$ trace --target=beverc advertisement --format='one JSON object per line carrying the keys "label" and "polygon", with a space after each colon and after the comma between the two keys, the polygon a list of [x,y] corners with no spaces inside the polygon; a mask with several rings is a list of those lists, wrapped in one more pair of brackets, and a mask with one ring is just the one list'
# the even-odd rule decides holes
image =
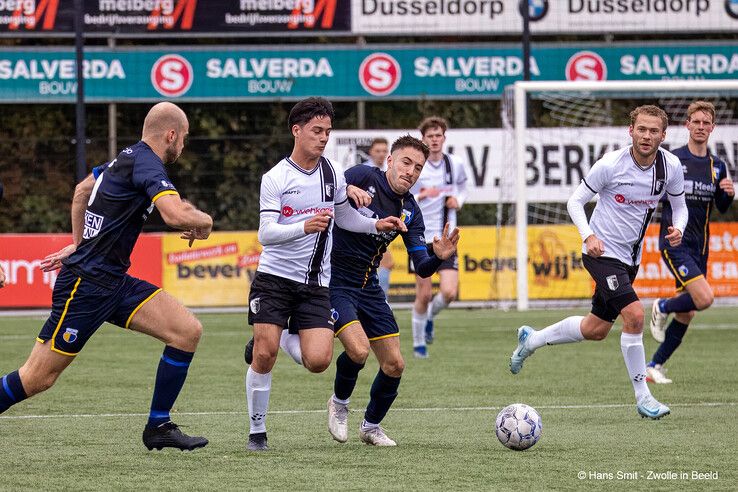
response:
{"label": "beverc advertisement", "polygon": [[211,234],[207,241],[196,241],[190,249],[187,241],[180,239],[178,234],[166,234],[163,238],[161,251],[164,289],[188,306],[243,306],[247,305],[250,284],[255,274],[261,249],[257,239],[257,232],[225,232]]}
{"label": "beverc advertisement", "polygon": [[[0,264],[6,275],[6,286],[0,290],[0,308],[51,307],[51,295],[58,271],[42,272],[39,265],[46,256],[59,250],[72,242],[71,234],[0,234]],[[147,234],[140,237],[133,251],[129,273],[133,276],[146,280],[156,285],[162,285],[161,264],[161,237],[156,234]]]}

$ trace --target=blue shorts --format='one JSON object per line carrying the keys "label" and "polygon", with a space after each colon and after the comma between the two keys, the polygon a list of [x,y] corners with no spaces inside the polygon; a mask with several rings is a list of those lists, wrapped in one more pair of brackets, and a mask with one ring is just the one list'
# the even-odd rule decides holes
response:
{"label": "blue shorts", "polygon": [[676,248],[665,248],[661,250],[662,258],[674,277],[677,291],[683,290],[687,284],[699,278],[703,278],[707,270],[707,266],[708,256],[681,246]]}
{"label": "blue shorts", "polygon": [[383,291],[380,286],[375,283],[362,288],[330,285],[330,298],[332,307],[338,318],[333,326],[337,337],[344,328],[358,320],[361,324],[365,333],[370,341],[399,336],[399,328]]}
{"label": "blue shorts", "polygon": [[54,287],[52,298],[52,311],[36,339],[42,344],[51,339],[51,350],[64,355],[73,356],[78,354],[87,341],[105,321],[127,329],[135,313],[161,289],[148,282],[125,275],[114,289],[109,289],[77,276],[66,267],[62,267]]}

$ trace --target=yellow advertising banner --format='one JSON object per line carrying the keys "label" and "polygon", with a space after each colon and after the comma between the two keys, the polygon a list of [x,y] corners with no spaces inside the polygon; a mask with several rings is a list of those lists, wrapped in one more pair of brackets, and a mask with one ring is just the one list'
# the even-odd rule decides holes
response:
{"label": "yellow advertising banner", "polygon": [[165,234],[162,240],[163,286],[165,290],[188,306],[244,306],[248,304],[249,287],[257,268],[261,247],[257,239],[257,232],[232,232],[214,233],[205,241],[196,241],[190,249],[187,242],[179,238],[179,234]]}
{"label": "yellow advertising banner", "polygon": [[[250,284],[256,270],[261,249],[256,231],[213,233],[207,241],[198,241],[191,247],[175,233],[162,236],[162,284],[166,290],[189,306],[246,306]],[[594,285],[581,260],[581,240],[574,225],[533,225],[528,228],[529,261],[528,266],[529,299],[534,300],[557,299],[586,299],[592,295]],[[466,301],[485,301],[514,300],[516,296],[515,228],[511,226],[497,228],[492,226],[467,226],[463,229],[458,252],[459,274],[459,299]],[[738,297],[738,223],[711,223],[710,254],[707,277],[717,297]],[[643,298],[672,296],[675,290],[673,276],[661,259],[658,247],[658,224],[649,226],[644,243],[643,259],[635,285],[638,295]],[[389,247],[394,263],[391,276],[390,299],[394,302],[412,302],[415,296],[415,275],[408,272],[408,258],[402,238],[398,238]],[[438,275],[434,275],[434,287],[437,288]]]}
{"label": "yellow advertising banner", "polygon": [[[459,300],[515,300],[517,287],[516,274],[516,240],[514,227],[467,226],[462,228],[462,235],[458,248],[459,272]],[[592,292],[592,282],[581,261],[581,240],[574,225],[536,225],[528,227],[528,242],[529,252],[528,273],[529,299],[573,299],[590,297]],[[391,278],[390,298],[396,301],[412,301],[414,297],[415,275],[408,273],[408,259],[404,244],[399,238],[390,247],[394,262]],[[434,286],[437,282],[437,275],[434,275]]]}

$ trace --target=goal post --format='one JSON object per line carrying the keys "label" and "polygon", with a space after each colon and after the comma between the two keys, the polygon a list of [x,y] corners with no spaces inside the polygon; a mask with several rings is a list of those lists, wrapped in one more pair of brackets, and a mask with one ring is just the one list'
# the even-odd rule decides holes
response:
{"label": "goal post", "polygon": [[[529,102],[544,99],[544,111],[550,110],[552,116],[546,115],[547,122],[555,128],[557,118],[561,120],[561,128],[579,128],[586,132],[588,127],[601,125],[601,121],[607,122],[607,110],[613,100],[638,101],[625,114],[639,104],[656,104],[664,108],[670,116],[670,129],[679,124],[677,120],[683,117],[690,102],[697,99],[729,101],[721,115],[716,115],[716,123],[721,124],[737,122],[735,100],[731,98],[738,94],[738,80],[659,80],[655,81],[577,81],[573,82],[535,81],[519,81],[509,88],[503,103],[503,123],[511,130],[514,172],[508,182],[514,181],[514,199],[504,201],[514,204],[516,259],[516,302],[518,310],[527,310],[531,306],[529,279],[529,205],[546,201],[547,196],[532,196],[527,177],[527,149],[533,128],[527,125],[530,113]],[[609,126],[628,127],[618,122]],[[560,197],[558,207],[560,217],[562,205]],[[622,121],[623,115],[621,110],[617,119]],[[564,222],[568,217],[556,219]],[[687,143],[685,138],[680,145]],[[586,101],[583,105],[580,100]]]}

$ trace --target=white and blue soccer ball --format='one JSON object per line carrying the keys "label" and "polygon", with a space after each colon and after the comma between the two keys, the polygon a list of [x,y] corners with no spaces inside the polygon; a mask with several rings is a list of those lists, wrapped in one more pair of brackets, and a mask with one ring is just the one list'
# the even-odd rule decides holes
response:
{"label": "white and blue soccer ball", "polygon": [[516,403],[508,406],[501,410],[497,416],[495,429],[497,437],[502,444],[508,448],[520,451],[527,449],[533,446],[540,438],[542,430],[542,424],[541,417],[535,409],[525,404],[520,403]]}

